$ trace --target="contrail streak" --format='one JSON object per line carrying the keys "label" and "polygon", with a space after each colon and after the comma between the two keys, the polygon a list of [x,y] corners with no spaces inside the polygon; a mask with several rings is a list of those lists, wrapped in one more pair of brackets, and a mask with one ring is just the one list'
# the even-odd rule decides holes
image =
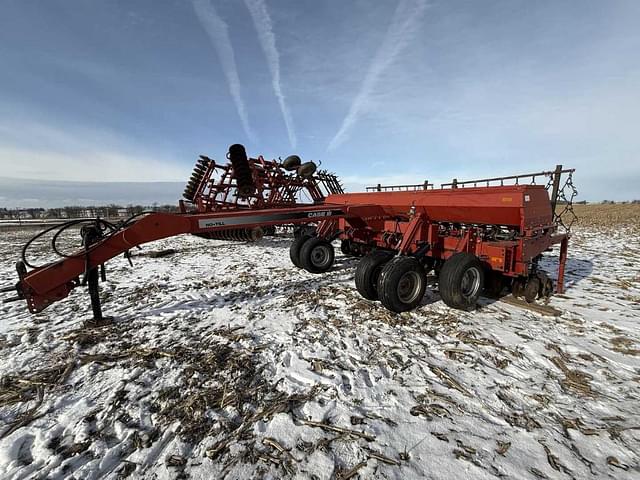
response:
{"label": "contrail streak", "polygon": [[400,0],[384,39],[367,71],[361,87],[354,100],[339,130],[329,143],[327,149],[332,151],[347,140],[350,131],[359,118],[362,111],[369,105],[372,94],[381,75],[396,59],[403,49],[408,45],[413,34],[419,26],[427,5],[427,0]]}
{"label": "contrail streak", "polygon": [[228,86],[239,116],[244,130],[247,136],[250,140],[255,141],[255,136],[250,126],[246,109],[241,92],[240,81],[237,69],[234,52],[228,32],[228,26],[218,14],[216,10],[209,0],[193,0],[193,4],[194,10],[199,21],[211,40],[213,45],[217,52],[221,65],[222,69],[227,80]]}
{"label": "contrail streak", "polygon": [[287,131],[291,147],[295,149],[297,141],[292,118],[283,94],[281,86],[280,63],[280,57],[276,45],[272,22],[264,0],[245,0],[245,3],[251,15],[261,46],[266,57],[268,66],[271,76],[273,89],[281,110]]}

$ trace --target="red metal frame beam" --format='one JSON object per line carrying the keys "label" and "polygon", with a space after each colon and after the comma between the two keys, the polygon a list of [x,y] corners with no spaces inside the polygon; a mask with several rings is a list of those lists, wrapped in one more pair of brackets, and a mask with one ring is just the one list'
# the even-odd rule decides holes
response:
{"label": "red metal frame beam", "polygon": [[399,247],[399,251],[401,254],[405,254],[409,251],[421,229],[425,220],[421,214],[416,214],[411,220],[408,224]]}
{"label": "red metal frame beam", "polygon": [[292,208],[279,209],[231,211],[191,214],[152,213],[142,218],[130,226],[118,231],[92,246],[88,251],[88,262],[84,251],[29,272],[21,279],[21,290],[27,301],[30,311],[34,313],[42,310],[50,304],[67,296],[78,284],[79,277],[87,270],[96,267],[136,246],[153,241],[185,233],[196,233],[209,232],[234,228],[248,228],[260,225],[294,224],[325,221],[344,217],[346,209],[343,205],[304,205]]}

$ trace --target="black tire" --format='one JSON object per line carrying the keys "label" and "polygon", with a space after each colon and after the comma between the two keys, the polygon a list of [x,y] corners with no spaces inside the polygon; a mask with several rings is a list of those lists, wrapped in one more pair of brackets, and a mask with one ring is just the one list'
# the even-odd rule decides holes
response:
{"label": "black tire", "polygon": [[378,300],[377,284],[380,273],[387,262],[393,257],[393,253],[385,251],[375,251],[370,254],[365,256],[359,261],[355,274],[355,283],[357,291],[366,299],[371,300]]}
{"label": "black tire", "polygon": [[343,239],[341,242],[340,249],[342,253],[346,256],[352,256],[352,255],[350,247],[351,241],[348,239]]}
{"label": "black tire", "polygon": [[290,258],[292,262],[295,266],[299,268],[303,268],[302,264],[300,261],[300,252],[302,247],[304,243],[312,237],[308,235],[302,235],[295,238],[291,244],[289,254],[290,252]]}
{"label": "black tire", "polygon": [[530,277],[527,282],[524,289],[524,297],[527,303],[533,303],[537,297],[540,290],[540,280],[536,277]]}
{"label": "black tire", "polygon": [[300,157],[297,155],[291,155],[287,157],[286,157],[284,161],[282,163],[282,168],[283,168],[288,171],[293,171],[297,169],[301,164],[302,163]]}
{"label": "black tire", "polygon": [[315,172],[317,168],[317,166],[314,162],[310,161],[304,163],[297,168],[297,172],[300,177],[307,178],[311,178]]}
{"label": "black tire", "polygon": [[468,311],[472,310],[475,306],[484,286],[484,269],[480,261],[475,255],[465,252],[461,252],[454,255],[444,262],[439,278],[439,286],[440,294],[445,304],[452,308]]}
{"label": "black tire", "polygon": [[426,277],[424,269],[418,260],[412,257],[398,256],[386,263],[382,269],[378,278],[377,287],[377,291],[378,297],[383,305],[389,310],[397,313],[412,310],[420,303],[424,295],[426,288]]}
{"label": "black tire", "polygon": [[331,243],[321,238],[313,237],[302,244],[300,251],[299,258],[301,266],[310,273],[322,273],[328,271],[333,265],[335,257],[334,249]]}
{"label": "black tire", "polygon": [[538,298],[548,298],[553,294],[554,288],[553,282],[550,278],[546,278],[543,283],[541,281],[541,286]]}
{"label": "black tire", "polygon": [[512,290],[512,294],[515,298],[519,298],[522,297],[524,290],[524,281],[522,278],[518,277],[513,280],[511,290]]}

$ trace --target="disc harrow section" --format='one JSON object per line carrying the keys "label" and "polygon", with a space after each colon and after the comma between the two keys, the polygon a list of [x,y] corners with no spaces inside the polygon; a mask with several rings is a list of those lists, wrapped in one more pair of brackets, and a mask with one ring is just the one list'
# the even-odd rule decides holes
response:
{"label": "disc harrow section", "polygon": [[266,160],[261,156],[254,158],[248,157],[244,146],[240,144],[230,145],[227,155],[228,163],[220,164],[205,155],[199,157],[184,193],[182,212],[212,212],[239,209],[260,209],[294,207],[310,201],[316,204],[321,203],[327,195],[344,193],[342,185],[336,175],[325,170],[319,170],[317,164],[312,161],[302,162],[299,156],[295,155],[288,156],[284,161],[274,160]]}
{"label": "disc harrow section", "polygon": [[212,160],[205,156],[200,156],[195,165],[191,176],[187,184],[183,193],[184,198],[189,201],[194,201],[195,194],[200,191],[203,181],[209,172],[212,164]]}
{"label": "disc harrow section", "polygon": [[231,163],[233,169],[231,174],[235,177],[237,188],[237,193],[240,198],[247,198],[255,192],[255,186],[245,148],[240,144],[234,144],[229,148],[228,157]]}
{"label": "disc harrow section", "polygon": [[222,230],[211,232],[201,233],[195,234],[198,236],[209,239],[225,240],[230,241],[235,241],[254,242],[260,240],[265,234],[262,227],[255,227],[253,228],[246,228]]}

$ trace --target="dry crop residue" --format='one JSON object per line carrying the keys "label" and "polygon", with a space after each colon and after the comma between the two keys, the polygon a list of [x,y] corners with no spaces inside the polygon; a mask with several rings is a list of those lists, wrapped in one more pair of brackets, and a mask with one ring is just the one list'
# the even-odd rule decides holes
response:
{"label": "dry crop residue", "polygon": [[[268,238],[257,244],[242,244],[183,236],[147,245],[143,251],[174,251],[165,255],[136,255],[133,269],[124,258],[113,259],[107,266],[108,282],[101,286],[105,311],[116,318],[112,325],[86,329],[81,322],[89,316],[88,299],[82,288],[37,316],[29,315],[20,302],[0,306],[0,477],[5,478],[291,478],[324,479],[337,478],[439,479],[462,478],[638,478],[640,461],[640,334],[640,242],[632,227],[579,227],[571,241],[566,294],[552,298],[551,305],[563,312],[557,319],[485,298],[476,312],[452,311],[441,302],[434,277],[420,308],[396,315],[358,296],[352,284],[357,259],[337,255],[335,269],[319,277],[294,268],[288,261],[289,237]],[[14,281],[14,262],[29,231],[4,232],[0,248],[2,283]],[[555,258],[548,258],[542,264],[555,276]],[[43,249],[34,256],[47,260]]]}

